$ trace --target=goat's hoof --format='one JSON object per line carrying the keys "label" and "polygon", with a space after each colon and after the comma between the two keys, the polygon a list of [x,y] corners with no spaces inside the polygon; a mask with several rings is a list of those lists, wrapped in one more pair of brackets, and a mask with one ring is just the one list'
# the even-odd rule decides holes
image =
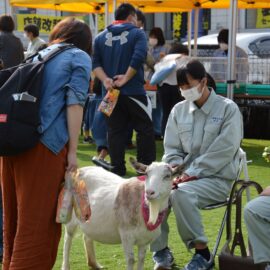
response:
{"label": "goat's hoof", "polygon": [[103,269],[105,268],[101,265],[99,264],[95,264],[97,265],[89,266],[89,269],[94,270],[98,270]]}

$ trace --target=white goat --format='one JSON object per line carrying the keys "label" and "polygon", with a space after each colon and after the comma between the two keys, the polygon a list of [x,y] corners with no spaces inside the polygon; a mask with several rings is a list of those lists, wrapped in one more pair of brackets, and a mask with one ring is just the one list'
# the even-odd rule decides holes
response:
{"label": "white goat", "polygon": [[[73,212],[71,221],[66,226],[64,244],[62,270],[70,270],[69,257],[71,243],[76,227],[79,225],[84,234],[84,240],[88,263],[88,266],[94,269],[99,269],[103,268],[96,262],[93,240],[106,244],[117,244],[122,243],[125,254],[127,266],[127,270],[132,270],[134,266],[134,257],[133,246],[138,245],[138,270],[143,269],[145,255],[148,244],[159,236],[160,232],[160,224],[163,219],[158,216],[161,213],[166,216],[165,212],[168,207],[168,201],[172,186],[172,179],[175,174],[180,174],[183,167],[181,166],[172,169],[168,164],[160,162],[155,162],[147,166],[133,160],[133,166],[142,173],[146,174],[145,181],[140,181],[137,176],[129,179],[124,179],[99,167],[86,167],[79,169],[78,177],[85,181],[91,207],[91,214],[90,221],[81,224]],[[149,208],[148,216],[142,211]]]}

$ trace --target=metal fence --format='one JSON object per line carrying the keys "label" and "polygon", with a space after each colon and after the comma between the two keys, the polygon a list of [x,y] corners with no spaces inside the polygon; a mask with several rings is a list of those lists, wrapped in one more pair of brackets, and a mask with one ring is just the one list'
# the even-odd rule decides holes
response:
{"label": "metal fence", "polygon": [[[261,54],[259,58],[258,55],[249,55],[248,59],[244,58],[237,58],[235,62],[236,66],[235,70],[236,74],[236,78],[237,83],[258,84],[270,84],[270,54]],[[208,73],[214,78],[216,82],[227,82],[227,71],[228,63],[227,58],[222,57],[204,56],[201,55],[195,58],[203,63]],[[209,53],[208,51],[204,54]]]}

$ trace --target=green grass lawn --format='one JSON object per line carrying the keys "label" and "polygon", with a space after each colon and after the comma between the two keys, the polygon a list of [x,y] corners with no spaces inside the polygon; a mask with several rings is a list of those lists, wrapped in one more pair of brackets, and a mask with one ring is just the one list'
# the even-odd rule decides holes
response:
{"label": "green grass lawn", "polygon": [[[270,185],[270,168],[268,163],[261,157],[264,147],[270,145],[270,141],[254,140],[250,140],[244,139],[242,147],[247,153],[248,159],[253,161],[248,165],[249,171],[249,175],[251,179],[259,182],[264,187]],[[114,270],[125,270],[125,262],[123,252],[120,245],[103,245],[96,242],[96,253],[98,261],[107,269]],[[180,269],[188,262],[192,255],[191,253],[187,251],[178,235],[174,216],[171,214],[169,218],[170,232],[169,245],[174,254],[177,266],[173,269]],[[222,216],[224,212],[224,208],[208,211],[202,211],[206,234],[209,239],[209,245],[212,249],[219,228]],[[81,270],[88,269],[84,252],[82,236],[81,232],[79,230],[74,238],[71,253],[71,270]],[[95,146],[91,145],[86,145],[80,144],[78,154],[79,162],[80,166],[84,166],[93,165],[89,158],[95,155]],[[62,258],[63,238],[62,239],[59,248],[57,261],[54,269],[61,269]],[[153,269],[153,265],[150,252],[148,251],[146,256],[145,265],[145,269],[148,270]],[[163,147],[161,142],[157,142],[157,160],[160,160],[163,152]],[[136,150],[131,150],[126,152],[126,159],[127,161],[129,156],[136,156]],[[128,176],[135,175],[128,163]],[[221,248],[224,243],[224,239],[223,239],[219,248]],[[255,195],[253,191],[251,195]],[[216,265],[218,264],[216,258]],[[215,269],[218,269],[217,265]]]}

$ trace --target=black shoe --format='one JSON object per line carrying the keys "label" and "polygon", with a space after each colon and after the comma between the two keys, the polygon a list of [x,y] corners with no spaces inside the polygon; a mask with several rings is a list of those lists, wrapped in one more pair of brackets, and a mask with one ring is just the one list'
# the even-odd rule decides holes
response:
{"label": "black shoe", "polygon": [[89,144],[87,143],[92,144],[94,142],[92,137],[90,136],[86,137],[84,137],[83,140],[84,141],[81,143],[85,144]]}
{"label": "black shoe", "polygon": [[128,144],[127,144],[125,148],[129,150],[131,150],[136,149],[136,145],[135,145],[132,143]]}
{"label": "black shoe", "polygon": [[111,171],[119,176],[125,176],[126,174],[126,170],[124,169],[118,170],[120,169],[115,168],[114,167]]}
{"label": "black shoe", "polygon": [[110,171],[114,168],[110,163],[103,159],[97,158],[99,157],[94,156],[92,159],[92,162],[96,165],[101,167],[109,171]]}
{"label": "black shoe", "polygon": [[155,135],[155,140],[158,141],[163,141],[163,137],[160,135]]}

